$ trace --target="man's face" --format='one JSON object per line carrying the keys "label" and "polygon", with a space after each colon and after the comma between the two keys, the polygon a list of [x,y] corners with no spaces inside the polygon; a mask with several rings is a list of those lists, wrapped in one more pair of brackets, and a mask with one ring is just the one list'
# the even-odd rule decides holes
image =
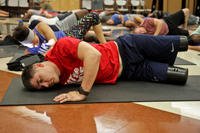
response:
{"label": "man's face", "polygon": [[30,82],[31,82],[32,86],[37,89],[39,90],[42,89],[48,88],[53,86],[53,85],[58,83],[59,81],[59,76],[57,72],[56,74],[56,72],[51,66],[44,64],[40,63],[36,63],[38,64],[35,64],[35,73],[33,77]]}
{"label": "man's face", "polygon": [[134,33],[137,34],[145,34],[146,33],[146,29],[143,27],[137,27],[136,29],[135,27]]}

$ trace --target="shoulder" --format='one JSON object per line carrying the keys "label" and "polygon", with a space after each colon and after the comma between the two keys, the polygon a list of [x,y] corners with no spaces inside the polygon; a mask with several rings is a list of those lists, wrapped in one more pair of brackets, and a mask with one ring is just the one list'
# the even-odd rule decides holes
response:
{"label": "shoulder", "polygon": [[72,47],[77,45],[82,41],[80,40],[79,39],[67,36],[65,37],[64,37],[58,40],[57,43],[57,44],[62,45],[65,47]]}
{"label": "shoulder", "polygon": [[154,18],[148,17],[143,20],[147,21],[152,21],[156,19]]}
{"label": "shoulder", "polygon": [[151,18],[149,17],[144,19],[144,23],[150,23],[150,24],[154,23],[155,18]]}
{"label": "shoulder", "polygon": [[59,39],[54,46],[51,51],[51,53],[55,53],[56,55],[56,53],[67,56],[70,55],[77,55],[77,52],[79,44],[80,44],[81,40],[71,37],[64,37],[60,39]]}
{"label": "shoulder", "polygon": [[119,14],[114,14],[114,16],[113,14],[111,18],[115,19],[119,17]]}

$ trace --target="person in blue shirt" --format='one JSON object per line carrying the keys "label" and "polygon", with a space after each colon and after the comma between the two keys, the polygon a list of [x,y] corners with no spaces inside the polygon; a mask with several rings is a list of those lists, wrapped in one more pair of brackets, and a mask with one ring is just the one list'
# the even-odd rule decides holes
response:
{"label": "person in blue shirt", "polygon": [[70,30],[66,31],[61,31],[63,30],[57,31],[53,31],[48,25],[43,22],[41,22],[32,30],[25,26],[19,26],[15,28],[12,37],[13,35],[13,38],[20,42],[20,43],[29,48],[26,50],[26,54],[30,53],[32,54],[36,54],[41,53],[39,54],[44,54],[51,48],[52,48],[56,41],[61,38],[67,36],[72,36],[79,39],[83,39],[83,38],[89,29],[93,26],[93,29],[96,34],[97,38],[98,39],[100,43],[105,43],[106,41],[103,34],[102,28],[99,17],[96,13],[89,13],[89,14],[83,17],[76,25],[72,26]]}
{"label": "person in blue shirt", "polygon": [[122,25],[130,28],[135,27],[142,22],[143,17],[142,15],[134,14],[126,14],[124,15],[115,13],[115,14],[112,15],[110,19],[106,21],[106,24],[111,25]]}

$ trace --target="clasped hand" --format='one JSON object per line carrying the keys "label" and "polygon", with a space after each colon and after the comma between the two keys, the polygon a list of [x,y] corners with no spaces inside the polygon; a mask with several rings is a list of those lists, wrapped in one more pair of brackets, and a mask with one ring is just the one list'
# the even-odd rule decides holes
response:
{"label": "clasped hand", "polygon": [[53,99],[55,102],[63,103],[69,101],[81,101],[87,98],[86,97],[86,96],[81,94],[77,91],[71,91],[67,93],[63,93],[57,96]]}

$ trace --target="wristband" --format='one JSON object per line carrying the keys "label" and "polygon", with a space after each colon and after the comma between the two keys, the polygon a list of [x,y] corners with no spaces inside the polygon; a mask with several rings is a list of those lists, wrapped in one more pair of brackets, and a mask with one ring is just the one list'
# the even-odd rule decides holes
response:
{"label": "wristband", "polygon": [[85,91],[82,87],[83,86],[81,86],[77,88],[77,90],[79,93],[80,94],[87,96],[89,95],[89,92]]}

